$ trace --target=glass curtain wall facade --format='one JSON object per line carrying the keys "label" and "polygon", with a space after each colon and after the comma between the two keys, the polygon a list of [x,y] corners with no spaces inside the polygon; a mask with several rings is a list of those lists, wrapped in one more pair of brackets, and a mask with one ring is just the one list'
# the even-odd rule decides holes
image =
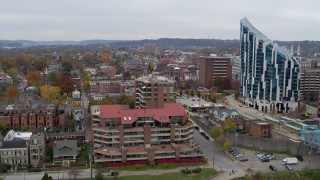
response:
{"label": "glass curtain wall facade", "polygon": [[259,31],[244,17],[241,21],[240,47],[241,49],[241,80],[240,93],[243,98],[249,98],[259,100],[266,100],[270,102],[294,101],[298,101],[299,81],[298,75],[299,69],[299,64],[289,53],[285,48],[279,46],[266,37]]}

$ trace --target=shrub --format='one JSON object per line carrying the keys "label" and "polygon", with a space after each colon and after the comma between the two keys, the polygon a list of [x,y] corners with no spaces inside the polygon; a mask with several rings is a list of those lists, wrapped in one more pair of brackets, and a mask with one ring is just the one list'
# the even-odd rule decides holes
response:
{"label": "shrub", "polygon": [[138,170],[141,169],[141,165],[137,164],[133,166],[135,167],[134,168]]}
{"label": "shrub", "polygon": [[10,171],[10,167],[12,167],[8,164],[0,164],[0,169],[2,173],[6,173],[9,169]]}
{"label": "shrub", "polygon": [[206,159],[205,157],[203,160],[203,163],[207,163],[208,161],[207,157]]}
{"label": "shrub", "polygon": [[203,169],[199,168],[195,168],[197,169],[193,169],[192,172],[193,173],[198,173]]}
{"label": "shrub", "polygon": [[181,172],[183,174],[191,174],[191,171],[188,169],[182,169]]}
{"label": "shrub", "polygon": [[150,162],[148,161],[147,160],[146,165],[150,165]]}
{"label": "shrub", "polygon": [[40,168],[30,168],[29,167],[28,172],[42,172],[42,169]]}

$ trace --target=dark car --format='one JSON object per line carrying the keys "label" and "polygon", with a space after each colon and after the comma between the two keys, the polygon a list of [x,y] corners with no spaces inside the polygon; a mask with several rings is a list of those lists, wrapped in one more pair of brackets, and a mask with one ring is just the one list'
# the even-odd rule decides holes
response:
{"label": "dark car", "polygon": [[263,162],[269,162],[271,161],[267,158],[265,158],[260,160]]}
{"label": "dark car", "polygon": [[248,159],[243,157],[239,159],[241,162],[248,161]]}
{"label": "dark car", "polygon": [[198,126],[194,126],[194,129],[199,130],[199,127]]}
{"label": "dark car", "polygon": [[269,168],[273,171],[277,171],[277,168],[275,166],[271,165],[269,165]]}
{"label": "dark car", "polygon": [[204,138],[208,140],[210,139],[209,136],[205,135]]}
{"label": "dark car", "polygon": [[205,132],[201,132],[199,133],[203,136],[206,136]]}
{"label": "dark car", "polygon": [[303,161],[304,160],[302,156],[301,155],[297,155],[296,157],[299,161]]}

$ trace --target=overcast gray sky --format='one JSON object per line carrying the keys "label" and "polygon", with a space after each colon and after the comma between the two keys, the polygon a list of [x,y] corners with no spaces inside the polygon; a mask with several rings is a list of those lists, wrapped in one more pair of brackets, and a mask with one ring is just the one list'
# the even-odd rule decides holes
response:
{"label": "overcast gray sky", "polygon": [[239,39],[240,19],[246,16],[252,24],[269,38],[275,40],[320,40],[320,0],[270,0],[266,1],[258,0],[7,0],[0,3],[0,39],[16,40],[17,39],[40,40],[77,40],[98,39],[121,40],[154,39],[167,37],[172,38],[202,38]]}

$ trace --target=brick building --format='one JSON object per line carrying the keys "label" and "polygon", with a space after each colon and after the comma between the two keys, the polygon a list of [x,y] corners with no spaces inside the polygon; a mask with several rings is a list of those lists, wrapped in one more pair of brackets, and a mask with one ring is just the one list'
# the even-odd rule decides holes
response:
{"label": "brick building", "polygon": [[176,81],[163,76],[159,76],[149,75],[148,76],[144,76],[137,79],[136,79],[135,83],[136,99],[136,107],[139,108],[161,108],[163,107],[163,103],[170,102],[175,102],[175,83]]}
{"label": "brick building", "polygon": [[231,83],[232,75],[231,57],[218,57],[202,56],[201,58],[200,56],[200,60],[199,67],[200,65],[199,76],[199,80],[201,84],[207,87],[211,87],[212,86],[215,79],[215,78],[219,77],[222,79],[229,79]]}
{"label": "brick building", "polygon": [[27,105],[16,104],[12,105],[1,105],[0,108],[0,122],[4,122],[6,124],[6,128],[9,129],[15,129],[15,130],[19,129],[24,126],[28,126],[30,131],[34,131],[38,128],[48,127],[52,125],[55,125],[56,111],[55,105],[51,104],[37,104]]}
{"label": "brick building", "polygon": [[106,166],[119,165],[127,165],[134,162],[143,163],[150,162],[150,163],[166,161],[170,161],[180,162],[187,159],[195,162],[199,161],[203,158],[203,154],[199,150],[199,145],[193,142],[193,124],[188,122],[186,113],[183,106],[177,103],[165,103],[163,108],[153,109],[129,109],[128,106],[118,105],[111,105],[91,106],[91,110],[93,126],[93,134],[94,138],[93,142],[94,162],[104,162]]}
{"label": "brick building", "polygon": [[90,89],[90,93],[124,93],[124,90],[125,86],[121,81],[113,80],[112,80],[94,79],[89,81]]}
{"label": "brick building", "polygon": [[261,121],[252,121],[250,124],[250,135],[257,137],[266,138],[270,138],[271,136],[271,125],[272,124]]}
{"label": "brick building", "polygon": [[311,70],[309,69],[303,71],[300,76],[300,91],[302,100],[307,101],[317,101],[318,99],[320,84],[320,71],[319,69],[315,69]]}

